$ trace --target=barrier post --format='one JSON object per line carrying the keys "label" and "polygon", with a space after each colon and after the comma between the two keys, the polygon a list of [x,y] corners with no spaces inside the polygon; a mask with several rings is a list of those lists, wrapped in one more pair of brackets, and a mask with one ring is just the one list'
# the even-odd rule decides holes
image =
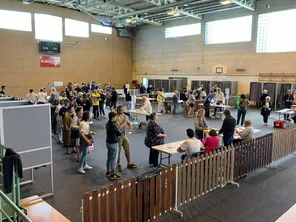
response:
{"label": "barrier post", "polygon": [[[178,211],[178,169],[176,171],[176,175],[175,184],[176,182],[175,190],[175,194],[176,192],[175,197],[175,205],[172,211],[172,213],[173,213],[181,217],[183,217],[183,211],[182,213],[179,209]],[[179,168],[177,166],[175,167]]]}
{"label": "barrier post", "polygon": [[239,188],[239,183],[234,182],[234,166],[235,158],[234,153],[235,155],[235,149],[233,145],[232,147],[228,149],[228,151],[229,153],[231,149],[231,166],[230,179],[230,183],[238,188]]}

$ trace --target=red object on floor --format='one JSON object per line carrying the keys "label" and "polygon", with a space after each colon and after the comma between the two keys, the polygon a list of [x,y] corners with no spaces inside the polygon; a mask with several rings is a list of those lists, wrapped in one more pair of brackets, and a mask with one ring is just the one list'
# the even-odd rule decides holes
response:
{"label": "red object on floor", "polygon": [[282,120],[275,120],[274,123],[274,127],[277,128],[285,128],[285,122]]}

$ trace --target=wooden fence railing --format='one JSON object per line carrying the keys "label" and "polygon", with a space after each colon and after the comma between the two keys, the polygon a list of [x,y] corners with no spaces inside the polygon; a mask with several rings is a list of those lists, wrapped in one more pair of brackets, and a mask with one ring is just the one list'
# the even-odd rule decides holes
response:
{"label": "wooden fence railing", "polygon": [[296,127],[289,127],[291,128],[284,129],[273,133],[273,141],[272,158],[272,162],[280,159],[294,152],[296,152]]}
{"label": "wooden fence railing", "polygon": [[226,148],[216,151],[210,154],[203,155],[200,157],[189,159],[187,162],[179,163],[177,168],[178,172],[178,189],[177,198],[178,206],[180,206],[205,194],[206,194],[216,189],[216,188],[223,187],[228,183],[239,185],[233,182],[234,162],[234,149],[231,147]]}
{"label": "wooden fence railing", "polygon": [[160,174],[155,177],[139,182],[136,181],[136,178],[132,178],[131,181],[125,179],[123,183],[111,184],[107,190],[104,186],[99,192],[95,190],[91,195],[87,193],[83,196],[82,206],[83,222],[117,222],[126,221],[137,222],[152,220],[157,218],[161,215],[172,210],[175,205],[176,183],[176,164],[163,169]]}
{"label": "wooden fence railing", "polygon": [[237,179],[247,175],[247,174],[266,166],[270,164],[271,163],[272,149],[272,142],[273,136],[272,134],[268,134],[263,136],[262,136],[252,140],[252,141],[248,143],[244,143],[235,145],[235,166],[234,179]]}

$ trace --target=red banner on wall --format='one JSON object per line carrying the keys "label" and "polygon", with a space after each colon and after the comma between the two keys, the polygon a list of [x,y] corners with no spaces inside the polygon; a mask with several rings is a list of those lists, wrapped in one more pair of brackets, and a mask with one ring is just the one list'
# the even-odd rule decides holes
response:
{"label": "red banner on wall", "polygon": [[56,56],[40,56],[40,67],[48,67],[59,68],[60,66],[60,57]]}

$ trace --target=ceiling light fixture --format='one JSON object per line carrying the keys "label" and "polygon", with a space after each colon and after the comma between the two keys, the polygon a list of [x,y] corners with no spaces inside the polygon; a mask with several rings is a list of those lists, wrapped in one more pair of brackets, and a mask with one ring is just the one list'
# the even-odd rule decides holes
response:
{"label": "ceiling light fixture", "polygon": [[131,24],[133,19],[134,18],[128,17],[126,19],[126,23],[129,24]]}
{"label": "ceiling light fixture", "polygon": [[227,5],[233,2],[231,1],[233,0],[220,0],[220,3],[223,5]]}
{"label": "ceiling light fixture", "polygon": [[167,15],[172,16],[180,16],[180,12],[178,8],[177,7],[173,9],[170,9],[168,12],[167,10]]}
{"label": "ceiling light fixture", "polygon": [[175,10],[171,9],[173,10],[169,10],[167,13],[167,15],[172,16],[174,16],[175,12]]}

